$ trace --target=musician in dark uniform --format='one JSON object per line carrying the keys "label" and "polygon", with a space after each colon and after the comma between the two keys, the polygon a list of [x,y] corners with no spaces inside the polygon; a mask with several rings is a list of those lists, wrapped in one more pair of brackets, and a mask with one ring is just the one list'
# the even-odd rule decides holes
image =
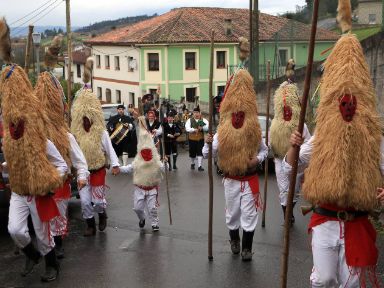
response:
{"label": "musician in dark uniform", "polygon": [[[110,135],[110,136],[117,135],[111,139],[113,147],[122,165],[128,165],[128,158],[136,156],[137,150],[137,140],[135,128],[134,119],[129,116],[124,114],[125,109],[124,105],[117,105],[117,115],[111,116],[107,124],[107,129]],[[117,145],[117,141],[122,138],[119,134],[125,132],[120,130],[124,130],[128,129],[129,131],[123,139]],[[117,130],[121,131],[120,133],[116,134]]]}
{"label": "musician in dark uniform", "polygon": [[167,121],[162,123],[164,132],[164,138],[165,154],[169,160],[169,171],[173,170],[172,169],[172,168],[170,157],[172,154],[173,158],[173,169],[177,169],[176,163],[177,157],[177,140],[176,142],[177,137],[181,135],[181,129],[178,125],[178,124],[174,122],[175,113],[171,111],[168,114]]}

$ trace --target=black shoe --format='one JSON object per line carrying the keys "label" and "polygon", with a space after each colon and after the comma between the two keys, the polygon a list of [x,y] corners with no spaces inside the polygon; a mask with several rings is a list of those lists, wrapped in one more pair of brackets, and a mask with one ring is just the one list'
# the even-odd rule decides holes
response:
{"label": "black shoe", "polygon": [[241,252],[242,260],[245,261],[251,261],[252,259],[252,247],[253,241],[254,231],[252,231],[248,232],[243,230],[242,249],[242,254]]}
{"label": "black shoe", "polygon": [[178,169],[176,165],[177,158],[178,157],[174,155],[173,158],[173,169],[176,170]]}
{"label": "black shoe", "polygon": [[86,219],[87,227],[83,235],[84,237],[88,237],[93,236],[96,234],[96,229],[95,218],[93,217],[89,219]]}
{"label": "black shoe", "polygon": [[201,166],[199,166],[198,169],[198,171],[204,171],[204,168]]}
{"label": "black shoe", "polygon": [[21,274],[24,277],[33,272],[34,266],[38,264],[41,257],[40,253],[36,250],[32,242],[25,247],[21,249],[24,253],[26,255],[26,259],[25,266]]}
{"label": "black shoe", "polygon": [[41,275],[41,281],[44,282],[50,282],[56,280],[57,277],[59,273],[59,261],[58,263],[56,256],[55,251],[53,248],[49,253],[45,255],[45,261],[46,267],[45,271],[43,275]]}
{"label": "black shoe", "polygon": [[229,243],[230,241],[231,250],[233,254],[239,254],[240,252],[240,240],[230,240]]}
{"label": "black shoe", "polygon": [[139,223],[139,227],[142,228],[145,226],[145,218],[144,220],[140,220]]}
{"label": "black shoe", "polygon": [[252,254],[251,250],[247,249],[243,249],[242,253],[241,251],[242,261],[246,262],[249,261],[253,260],[252,259],[252,256],[253,252]]}
{"label": "black shoe", "polygon": [[98,224],[99,231],[104,231],[106,229],[107,223],[107,218],[108,218],[106,213],[104,209],[104,213],[99,213],[99,226]]}
{"label": "black shoe", "polygon": [[54,236],[55,248],[56,255],[57,259],[61,259],[64,258],[64,251],[62,245],[62,236]]}
{"label": "black shoe", "polygon": [[159,226],[155,225],[157,226],[152,226],[152,231],[154,232],[158,232],[159,230]]}
{"label": "black shoe", "polygon": [[191,164],[191,169],[194,170],[195,170],[195,164]]}

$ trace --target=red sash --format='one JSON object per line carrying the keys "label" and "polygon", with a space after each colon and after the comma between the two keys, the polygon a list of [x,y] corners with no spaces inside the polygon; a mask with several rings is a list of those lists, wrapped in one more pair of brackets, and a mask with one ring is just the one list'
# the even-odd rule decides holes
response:
{"label": "red sash", "polygon": [[55,201],[52,196],[48,195],[44,196],[35,196],[35,198],[36,206],[39,217],[42,222],[47,222],[56,217],[56,216],[60,216],[60,213],[58,209]]}
{"label": "red sash", "polygon": [[55,193],[53,197],[55,200],[60,199],[69,199],[71,196],[71,189],[70,180],[69,178],[64,182],[63,186],[60,187],[54,190],[54,194]]}
{"label": "red sash", "polygon": [[[369,220],[368,216],[356,217],[353,221],[348,221],[344,222],[345,249],[347,265],[351,267],[359,267],[376,266],[378,259],[378,251],[375,243],[376,241],[376,231]],[[325,216],[313,213],[309,225],[309,232],[314,227],[328,221],[341,221],[337,218]],[[327,205],[322,205],[321,207],[328,210],[339,211],[353,211],[353,209],[343,209],[335,206]]]}
{"label": "red sash", "polygon": [[106,170],[104,167],[94,172],[91,172],[90,175],[90,185],[94,187],[101,186],[105,186],[105,182]]}

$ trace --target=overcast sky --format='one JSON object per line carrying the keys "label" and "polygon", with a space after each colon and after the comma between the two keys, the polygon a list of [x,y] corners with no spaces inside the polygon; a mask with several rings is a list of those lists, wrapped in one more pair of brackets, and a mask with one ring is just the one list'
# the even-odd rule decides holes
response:
{"label": "overcast sky", "polygon": [[[155,13],[161,14],[166,12],[173,8],[179,7],[192,6],[196,7],[200,6],[221,7],[248,8],[249,0],[71,0],[71,20],[73,26],[85,26],[98,21],[115,19],[128,16],[133,16],[146,14],[151,15]],[[47,25],[65,25],[65,1],[61,0],[0,0],[0,16],[5,16],[9,24],[13,27],[21,25],[26,26],[33,21],[38,26]],[[281,0],[259,0],[259,9],[263,12],[273,14],[282,13],[286,11],[294,11],[297,5],[305,5],[305,0],[293,0],[289,1]],[[14,22],[19,19],[30,13],[46,3],[46,5],[22,20],[15,23]]]}

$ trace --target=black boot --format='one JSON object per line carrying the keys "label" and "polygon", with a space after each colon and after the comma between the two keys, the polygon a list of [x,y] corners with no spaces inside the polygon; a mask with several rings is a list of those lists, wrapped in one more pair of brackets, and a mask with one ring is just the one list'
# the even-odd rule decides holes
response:
{"label": "black boot", "polygon": [[177,155],[173,155],[173,169],[176,170],[178,169],[176,165],[177,157]]}
{"label": "black boot", "polygon": [[239,254],[240,252],[240,240],[239,229],[235,229],[237,230],[229,230],[230,239],[231,250],[233,254]]}
{"label": "black boot", "polygon": [[86,237],[93,236],[96,234],[96,226],[94,217],[93,217],[89,219],[86,219],[87,227],[83,235]]}
{"label": "black boot", "polygon": [[172,166],[170,156],[166,156],[168,157],[168,164],[167,162],[169,170],[170,171],[172,171]]}
{"label": "black boot", "polygon": [[41,257],[40,253],[35,249],[35,248],[31,241],[27,246],[21,249],[24,253],[26,256],[26,261],[24,269],[21,273],[22,276],[24,277],[31,273],[32,272],[35,265],[38,264],[39,261]]}
{"label": "black boot", "polygon": [[286,206],[282,205],[281,205],[283,212],[283,218],[285,221],[286,210]]}
{"label": "black boot", "polygon": [[52,249],[49,253],[45,255],[45,261],[46,267],[45,271],[43,275],[41,275],[41,281],[46,282],[50,282],[56,280],[57,277],[59,273],[59,264],[56,258],[55,249]]}
{"label": "black boot", "polygon": [[[291,225],[295,223],[295,218],[293,212],[293,210],[296,204],[296,202],[293,203],[292,216],[291,221]],[[281,204],[282,207],[284,218],[285,221],[286,210],[286,206],[282,205]]]}
{"label": "black boot", "polygon": [[243,231],[242,248],[242,254],[241,252],[242,260],[245,261],[251,261],[252,259],[252,245],[253,241],[254,231],[246,232],[248,231]]}
{"label": "black boot", "polygon": [[64,258],[64,251],[62,245],[63,243],[62,236],[58,235],[60,236],[54,236],[55,248],[56,255],[58,259],[60,259]]}
{"label": "black boot", "polygon": [[99,231],[104,231],[106,229],[107,223],[107,218],[108,218],[105,210],[104,209],[104,213],[99,213],[99,223],[98,228],[99,226]]}

